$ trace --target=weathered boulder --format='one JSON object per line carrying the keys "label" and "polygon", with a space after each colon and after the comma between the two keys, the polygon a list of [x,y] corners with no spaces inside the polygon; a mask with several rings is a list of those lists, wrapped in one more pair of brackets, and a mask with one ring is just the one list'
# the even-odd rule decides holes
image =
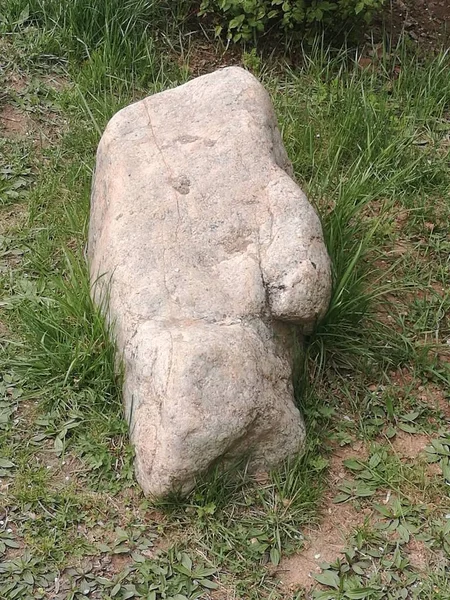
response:
{"label": "weathered boulder", "polygon": [[88,252],[95,299],[100,303],[108,293],[108,315],[114,326],[125,368],[124,405],[136,454],[136,477],[147,495],[161,496],[173,490],[190,491],[197,475],[217,460],[249,455],[252,468],[272,466],[298,451],[304,439],[304,425],[292,395],[292,328],[281,321],[295,323],[308,331],[326,310],[330,293],[330,267],[318,216],[292,177],[292,169],[282,143],[270,97],[258,81],[243,69],[231,67],[203,76],[177,88],[144,99],[118,112],[109,123],[99,144],[93,188]]}

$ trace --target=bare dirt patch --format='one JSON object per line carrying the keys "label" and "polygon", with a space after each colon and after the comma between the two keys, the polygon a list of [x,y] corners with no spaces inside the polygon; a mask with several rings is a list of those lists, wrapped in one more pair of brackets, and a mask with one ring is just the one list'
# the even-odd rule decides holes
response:
{"label": "bare dirt patch", "polygon": [[431,436],[420,434],[410,434],[398,429],[395,437],[391,442],[391,446],[394,452],[402,459],[408,461],[413,461],[424,464],[426,468],[426,473],[429,478],[437,477],[442,475],[442,469],[440,463],[426,463],[426,448],[431,445]]}
{"label": "bare dirt patch", "polygon": [[77,476],[82,473],[86,472],[86,468],[78,457],[72,454],[66,454],[63,459],[62,459],[51,453],[47,453],[44,458],[48,467],[49,465],[52,470],[52,483],[57,488],[71,484],[78,484]]}
{"label": "bare dirt patch", "polygon": [[110,558],[109,571],[114,574],[122,573],[126,568],[132,564],[133,560],[130,555],[126,554],[113,554]]}
{"label": "bare dirt patch", "polygon": [[435,477],[442,476],[442,468],[440,464],[441,463],[431,463],[427,465],[427,470],[426,468],[427,475],[431,477]]}
{"label": "bare dirt patch", "polygon": [[424,454],[425,449],[430,443],[430,437],[422,434],[410,434],[400,430],[398,430],[396,436],[391,442],[393,450],[402,458],[414,459]]}
{"label": "bare dirt patch", "polygon": [[[0,92],[0,136],[15,140],[27,137],[34,141],[38,148],[45,148],[49,146],[59,138],[67,123],[56,110],[51,110],[50,106],[46,106],[44,110],[36,108],[30,101],[33,91],[30,92],[30,98],[27,90],[30,86],[30,81],[27,75],[23,74],[11,73],[5,78],[4,92]],[[41,74],[38,80],[46,87],[61,92],[71,84],[62,76]],[[27,107],[24,111],[23,106]]]}
{"label": "bare dirt patch", "polygon": [[343,462],[351,458],[357,459],[363,461],[367,459],[369,454],[367,449],[363,442],[358,441],[350,445],[336,448],[330,459],[330,470],[329,472],[330,486],[333,487],[347,476]]}
{"label": "bare dirt patch", "polygon": [[17,140],[27,138],[31,140],[35,143],[36,148],[46,148],[53,144],[60,136],[67,123],[56,113],[52,111],[48,111],[45,115],[36,115],[32,116],[26,112],[18,109],[13,104],[5,104],[0,110],[0,135],[13,140]]}
{"label": "bare dirt patch", "polygon": [[363,461],[367,456],[367,450],[362,443],[358,442],[350,446],[335,449],[330,461],[330,493],[325,500],[322,520],[318,528],[306,528],[303,533],[306,539],[305,548],[302,552],[282,559],[277,569],[277,574],[282,589],[287,592],[292,592],[300,589],[309,590],[316,584],[313,575],[321,572],[320,564],[325,563],[334,563],[344,551],[349,536],[355,528],[363,524],[370,511],[358,511],[350,504],[333,504],[335,485],[346,477],[343,461],[353,457]]}
{"label": "bare dirt patch", "polygon": [[425,571],[429,565],[431,554],[432,554],[429,548],[422,542],[412,538],[406,547],[407,554],[412,566],[419,571]]}
{"label": "bare dirt patch", "polygon": [[388,33],[392,36],[394,44],[404,32],[412,40],[425,49],[438,49],[450,42],[450,4],[448,0],[389,0],[381,18],[377,23],[383,22]]}
{"label": "bare dirt patch", "polygon": [[[386,0],[384,9],[371,25],[361,28],[357,36],[363,49],[365,39],[368,43],[368,56],[364,50],[359,62],[361,68],[376,71],[378,67],[378,62],[384,52],[383,47],[386,39],[393,48],[403,36],[425,53],[437,51],[450,45],[450,0]],[[205,39],[201,31],[192,36],[188,51],[180,56],[173,55],[183,69],[187,65],[192,76],[197,76],[211,72],[221,67],[234,65],[243,66],[243,48],[238,44],[225,45],[225,39],[222,46],[215,40]],[[283,63],[302,64],[304,59],[303,52],[298,52],[298,45],[287,52],[286,45],[279,39],[268,32],[260,40],[259,50],[264,54],[266,63],[275,65],[277,57],[281,56]],[[374,43],[377,48],[373,54]]]}
{"label": "bare dirt patch", "polygon": [[32,129],[32,121],[27,114],[17,109],[9,104],[5,104],[0,110],[0,132],[3,136],[14,139],[25,137],[29,134]]}
{"label": "bare dirt patch", "polygon": [[415,382],[414,377],[410,370],[406,366],[395,371],[391,371],[389,374],[390,382],[391,380],[392,385],[400,387],[409,387],[413,386]]}
{"label": "bare dirt patch", "polygon": [[198,76],[212,72],[219,68],[233,65],[242,66],[242,49],[237,45],[221,50],[217,44],[215,44],[201,38],[193,40],[187,57],[183,56],[179,57],[179,62],[180,66],[185,66],[186,60],[190,74],[194,76]]}
{"label": "bare dirt patch", "polygon": [[309,590],[316,584],[313,575],[321,572],[320,564],[325,562],[332,563],[336,561],[343,552],[346,544],[346,538],[354,527],[362,523],[364,517],[363,513],[357,513],[351,505],[336,505],[329,503],[319,530],[305,530],[307,540],[304,551],[300,554],[293,555],[282,559],[277,571],[281,586],[287,591],[294,591],[300,589]]}

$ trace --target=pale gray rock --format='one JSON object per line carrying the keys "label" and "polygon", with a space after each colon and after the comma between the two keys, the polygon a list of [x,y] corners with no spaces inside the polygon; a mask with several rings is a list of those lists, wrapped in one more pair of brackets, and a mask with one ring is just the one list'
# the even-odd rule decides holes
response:
{"label": "pale gray rock", "polygon": [[292,380],[292,326],[281,322],[295,323],[307,333],[325,313],[330,295],[330,265],[318,216],[292,177],[292,169],[281,140],[270,98],[259,82],[242,68],[230,67],[196,79],[184,85],[147,98],[118,112],[109,123],[99,144],[93,188],[88,250],[95,300],[102,303],[109,296],[107,313],[114,326],[125,368],[124,405],[136,454],[136,476],[145,493],[157,497],[174,490],[190,491],[197,476],[219,459],[249,456],[250,468],[270,467],[299,451],[305,435],[302,417],[294,404]]}

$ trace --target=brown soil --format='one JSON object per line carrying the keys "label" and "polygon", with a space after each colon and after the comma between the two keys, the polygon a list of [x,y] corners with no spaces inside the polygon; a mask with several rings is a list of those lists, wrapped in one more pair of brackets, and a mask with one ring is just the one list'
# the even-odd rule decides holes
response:
{"label": "brown soil", "polygon": [[430,463],[427,467],[426,471],[428,476],[431,477],[438,477],[442,476],[442,468],[440,463]]}
{"label": "brown soil", "polygon": [[131,556],[126,553],[121,554],[115,554],[111,555],[111,559],[109,571],[114,574],[122,573],[126,568],[132,564],[133,560]]}
{"label": "brown soil", "polygon": [[281,585],[284,590],[292,592],[300,589],[309,590],[316,584],[313,575],[321,572],[320,564],[325,563],[333,563],[341,556],[346,545],[346,539],[353,529],[362,523],[365,515],[357,512],[350,504],[341,505],[333,504],[331,498],[327,503],[325,513],[320,528],[316,530],[311,529],[304,532],[307,539],[305,550],[301,553],[283,558],[278,567],[277,572]]}
{"label": "brown soil", "polygon": [[0,108],[0,132],[3,136],[15,139],[27,136],[32,128],[31,119],[26,114],[9,104],[7,104]]}
{"label": "brown soil", "polygon": [[393,450],[402,458],[414,459],[424,454],[425,448],[430,445],[430,436],[419,434],[411,434],[398,430],[394,440],[391,442]]}
{"label": "brown soil", "polygon": [[410,561],[413,568],[419,571],[425,571],[429,564],[432,553],[428,547],[422,542],[412,538],[406,547],[406,551]]}
{"label": "brown soil", "polygon": [[30,116],[27,112],[18,109],[11,104],[4,104],[0,109],[0,136],[16,140],[26,138],[33,140],[37,148],[45,148],[50,146],[53,141],[61,135],[64,124],[56,113],[49,111],[44,118],[38,118]]}
{"label": "brown soil", "polygon": [[[27,138],[33,141],[36,147],[42,149],[49,146],[62,135],[66,122],[54,111],[48,110],[43,114],[34,111],[32,106],[28,111],[17,107],[16,100],[27,99],[27,89],[30,84],[30,79],[26,74],[6,69],[5,74],[5,81],[3,87],[0,91],[0,136],[14,140]],[[39,76],[41,83],[60,92],[70,84],[64,77],[56,75],[47,75],[43,74]],[[8,44],[0,43],[0,53],[4,52],[6,56],[12,51]]]}
{"label": "brown soil", "polygon": [[450,41],[450,0],[388,0],[382,19],[378,20],[376,30],[380,35],[382,23],[386,29],[387,33],[391,35],[395,43],[403,32],[414,42],[418,44],[424,50],[437,50],[448,45]]}
{"label": "brown soil", "polygon": [[175,57],[178,61],[181,67],[187,65],[190,75],[194,77],[212,72],[222,67],[237,65],[242,66],[242,48],[236,45],[228,48],[229,49],[221,48],[219,44],[210,42],[201,38],[192,40],[188,55]]}
{"label": "brown soil", "polygon": [[[321,564],[332,563],[342,556],[350,534],[372,516],[370,508],[358,512],[352,504],[334,504],[333,499],[338,483],[348,476],[342,461],[351,458],[366,459],[368,454],[366,448],[360,441],[350,446],[336,449],[331,458],[330,465],[330,494],[326,497],[322,519],[319,528],[308,528],[303,531],[306,541],[304,551],[282,559],[276,571],[283,593],[288,594],[302,590],[308,592],[316,585],[313,575],[321,572]],[[424,458],[424,451],[431,441],[428,436],[420,434],[413,435],[400,431],[392,442],[392,449],[405,459]],[[430,553],[422,542],[411,540],[407,548],[409,558],[413,567],[419,570],[426,570]],[[440,473],[439,465],[429,465],[431,475]],[[404,373],[405,380],[409,380],[409,374]]]}
{"label": "brown soil", "polygon": [[306,528],[303,533],[306,539],[305,548],[302,552],[282,559],[277,569],[277,574],[282,590],[290,593],[297,590],[309,590],[316,584],[313,575],[321,572],[321,564],[335,562],[342,554],[345,548],[348,537],[354,529],[362,524],[370,512],[364,511],[359,512],[350,504],[334,504],[333,499],[337,484],[346,477],[343,461],[350,458],[366,459],[367,451],[361,442],[350,446],[336,449],[331,459],[330,468],[330,486],[331,492],[325,500],[323,515],[319,528]]}

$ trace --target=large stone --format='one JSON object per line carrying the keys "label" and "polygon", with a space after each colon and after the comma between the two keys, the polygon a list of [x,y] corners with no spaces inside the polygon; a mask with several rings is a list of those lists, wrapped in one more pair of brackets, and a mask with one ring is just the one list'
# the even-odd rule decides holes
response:
{"label": "large stone", "polygon": [[93,190],[89,239],[90,268],[96,302],[102,302],[108,294],[108,315],[114,326],[125,368],[124,405],[136,454],[136,475],[145,493],[158,497],[174,490],[189,491],[200,473],[218,460],[248,455],[251,468],[269,467],[298,452],[304,439],[304,424],[293,399],[292,372],[292,327],[281,322],[295,323],[307,332],[326,311],[330,293],[330,267],[318,216],[294,180],[269,96],[259,82],[246,71],[233,66],[199,78],[177,88],[152,96],[119,111],[109,123],[99,145]]}

